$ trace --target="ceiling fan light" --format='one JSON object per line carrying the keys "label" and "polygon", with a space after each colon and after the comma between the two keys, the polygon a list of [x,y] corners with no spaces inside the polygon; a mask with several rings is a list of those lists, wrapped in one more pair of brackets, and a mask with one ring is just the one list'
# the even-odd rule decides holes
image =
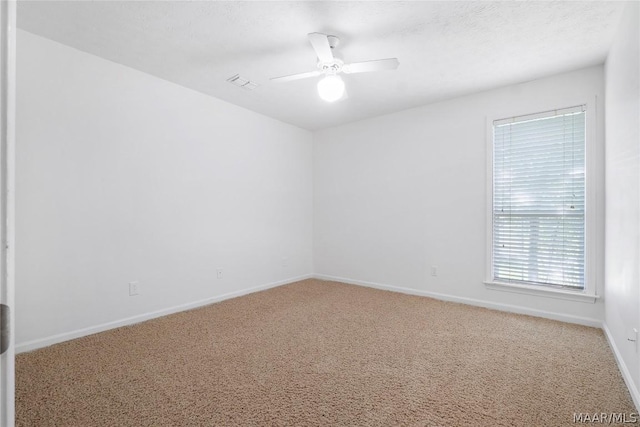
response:
{"label": "ceiling fan light", "polygon": [[343,80],[339,76],[333,75],[328,75],[319,81],[317,87],[320,98],[328,102],[333,102],[339,99],[344,95],[345,87]]}

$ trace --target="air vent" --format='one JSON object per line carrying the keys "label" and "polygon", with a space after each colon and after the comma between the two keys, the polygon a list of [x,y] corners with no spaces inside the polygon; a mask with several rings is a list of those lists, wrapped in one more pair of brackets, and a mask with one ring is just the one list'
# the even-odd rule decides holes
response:
{"label": "air vent", "polygon": [[259,86],[255,83],[243,77],[242,77],[238,74],[235,75],[227,79],[228,82],[234,85],[248,90],[252,90]]}

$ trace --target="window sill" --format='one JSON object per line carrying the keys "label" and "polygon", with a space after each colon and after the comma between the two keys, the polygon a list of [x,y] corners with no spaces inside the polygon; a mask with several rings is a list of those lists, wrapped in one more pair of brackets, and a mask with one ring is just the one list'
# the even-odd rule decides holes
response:
{"label": "window sill", "polygon": [[554,298],[559,299],[575,301],[587,303],[594,303],[600,297],[597,295],[588,294],[582,291],[573,291],[561,289],[546,288],[541,286],[517,284],[491,281],[484,281],[485,285],[487,289],[501,291]]}

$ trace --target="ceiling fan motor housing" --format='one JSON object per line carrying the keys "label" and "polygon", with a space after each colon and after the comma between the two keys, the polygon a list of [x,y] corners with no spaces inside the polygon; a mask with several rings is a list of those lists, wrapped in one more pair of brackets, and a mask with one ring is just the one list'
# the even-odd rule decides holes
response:
{"label": "ceiling fan motor housing", "polygon": [[[334,75],[340,73],[342,69],[344,62],[338,57],[334,53],[333,60],[329,62],[324,62],[318,61],[318,69],[327,75]],[[337,36],[327,35],[327,39],[330,47],[333,51],[338,45],[340,40]]]}
{"label": "ceiling fan motor housing", "polygon": [[329,44],[330,48],[333,49],[338,46],[338,45],[340,41],[338,37],[336,36],[331,35],[327,35],[327,37]]}

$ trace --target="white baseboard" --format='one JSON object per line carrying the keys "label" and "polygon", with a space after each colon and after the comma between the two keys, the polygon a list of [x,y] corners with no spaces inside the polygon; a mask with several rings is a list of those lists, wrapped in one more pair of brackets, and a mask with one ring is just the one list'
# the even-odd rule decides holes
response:
{"label": "white baseboard", "polygon": [[22,343],[16,344],[15,349],[16,354],[30,351],[45,347],[62,342],[120,327],[134,324],[159,317],[207,305],[229,299],[291,283],[306,279],[312,278],[313,274],[308,274],[250,288],[232,292],[197,301],[171,307],[122,319],[94,326],[63,333]]}
{"label": "white baseboard", "polygon": [[634,382],[618,348],[606,323],[603,322],[602,328],[615,357],[620,371],[630,393],[637,410],[640,412],[640,393]]}
{"label": "white baseboard", "polygon": [[313,277],[317,279],[333,281],[402,293],[433,298],[440,300],[460,303],[503,311],[534,316],[571,323],[600,328],[602,327],[602,321],[598,319],[562,314],[513,305],[498,303],[489,301],[432,292],[384,284],[320,274],[315,274]]}

